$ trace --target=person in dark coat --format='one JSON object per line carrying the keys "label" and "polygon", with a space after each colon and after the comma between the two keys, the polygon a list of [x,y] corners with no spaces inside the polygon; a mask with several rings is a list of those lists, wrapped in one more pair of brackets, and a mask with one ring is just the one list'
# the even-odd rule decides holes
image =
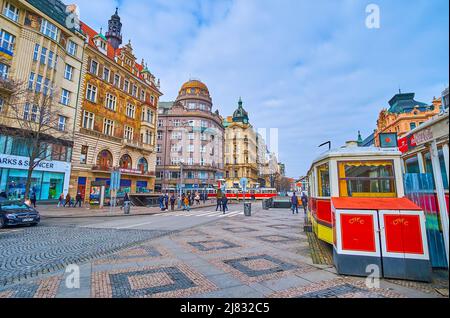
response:
{"label": "person in dark coat", "polygon": [[80,192],[78,192],[76,196],[76,201],[73,207],[75,208],[77,205],[78,204],[80,208],[82,205],[82,197]]}
{"label": "person in dark coat", "polygon": [[164,197],[164,202],[165,210],[168,210],[169,202],[169,196],[167,192]]}
{"label": "person in dark coat", "polygon": [[293,215],[294,213],[298,214],[299,213],[298,210],[298,198],[295,192],[294,193],[291,199],[292,208],[291,208],[292,210]]}
{"label": "person in dark coat", "polygon": [[33,191],[30,198],[31,204],[32,204],[35,209],[36,207],[36,202],[37,198],[36,197],[36,193],[34,192]]}
{"label": "person in dark coat", "polygon": [[303,191],[301,199],[303,208],[306,215],[307,211],[308,203],[308,198],[306,193],[304,192]]}
{"label": "person in dark coat", "polygon": [[222,206],[223,214],[225,214],[228,209],[227,205],[228,203],[228,199],[225,194],[222,199]]}
{"label": "person in dark coat", "polygon": [[171,211],[174,211],[175,207],[176,199],[175,194],[172,194],[170,198]]}
{"label": "person in dark coat", "polygon": [[165,198],[163,194],[161,194],[158,200],[159,202],[160,207],[161,211],[164,211],[165,209],[165,204],[164,202]]}
{"label": "person in dark coat", "polygon": [[66,198],[64,205],[65,208],[68,203],[69,207],[71,206],[71,197],[69,193],[67,193]]}
{"label": "person in dark coat", "polygon": [[221,196],[219,195],[218,194],[217,199],[216,211],[222,211],[222,203],[223,201]]}

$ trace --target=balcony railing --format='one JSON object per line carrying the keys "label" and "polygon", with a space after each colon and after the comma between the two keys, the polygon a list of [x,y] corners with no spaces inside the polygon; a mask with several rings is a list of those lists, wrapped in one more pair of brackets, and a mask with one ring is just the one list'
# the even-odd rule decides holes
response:
{"label": "balcony railing", "polygon": [[123,146],[125,146],[138,149],[141,150],[146,150],[152,152],[154,151],[154,146],[153,146],[149,144],[138,141],[123,139],[122,142]]}

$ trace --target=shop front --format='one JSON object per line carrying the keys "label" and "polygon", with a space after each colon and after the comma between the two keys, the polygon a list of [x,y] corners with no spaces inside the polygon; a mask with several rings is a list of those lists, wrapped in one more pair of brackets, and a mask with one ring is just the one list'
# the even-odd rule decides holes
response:
{"label": "shop front", "polygon": [[[41,161],[37,167],[33,171],[31,179],[31,191],[35,193],[38,201],[57,200],[62,192],[65,196],[69,190],[71,164],[67,162],[55,161]],[[28,171],[29,161],[27,157],[0,154],[0,192],[5,193],[9,199],[24,199]]]}

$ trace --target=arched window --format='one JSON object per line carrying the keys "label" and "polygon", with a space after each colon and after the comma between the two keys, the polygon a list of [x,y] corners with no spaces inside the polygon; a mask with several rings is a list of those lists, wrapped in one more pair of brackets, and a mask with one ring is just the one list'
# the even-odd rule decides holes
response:
{"label": "arched window", "polygon": [[126,154],[122,156],[119,163],[120,167],[120,168],[125,169],[131,169],[132,167],[132,161],[131,157],[127,154]]}
{"label": "arched window", "polygon": [[111,168],[113,165],[113,157],[111,153],[107,150],[103,150],[98,154],[97,159],[97,166],[104,168]]}
{"label": "arched window", "polygon": [[148,163],[146,159],[142,157],[138,162],[138,169],[143,173],[149,172],[148,171]]}

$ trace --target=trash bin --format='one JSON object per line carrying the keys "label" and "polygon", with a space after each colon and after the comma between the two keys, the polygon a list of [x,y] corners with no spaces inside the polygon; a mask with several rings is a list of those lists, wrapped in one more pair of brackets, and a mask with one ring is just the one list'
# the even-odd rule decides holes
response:
{"label": "trash bin", "polygon": [[270,206],[269,204],[269,200],[267,199],[263,199],[262,204],[263,211],[264,210],[269,210]]}
{"label": "trash bin", "polygon": [[245,203],[244,206],[244,212],[245,216],[251,216],[251,203]]}
{"label": "trash bin", "polygon": [[125,214],[130,214],[131,203],[130,201],[126,201],[125,203],[124,201],[124,207],[123,205],[124,213]]}

